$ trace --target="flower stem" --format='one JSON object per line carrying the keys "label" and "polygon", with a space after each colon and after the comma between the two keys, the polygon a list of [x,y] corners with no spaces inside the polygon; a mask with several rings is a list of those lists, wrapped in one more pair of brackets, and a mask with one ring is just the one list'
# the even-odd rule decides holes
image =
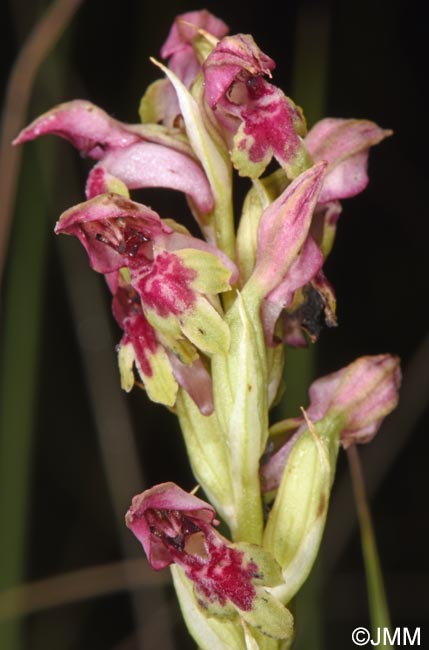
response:
{"label": "flower stem", "polygon": [[353,445],[347,449],[347,453],[352,481],[354,495],[360,527],[362,550],[365,567],[369,604],[370,616],[373,633],[376,633],[377,628],[390,628],[391,626],[383,579],[371,516],[367,500],[363,474],[357,448]]}

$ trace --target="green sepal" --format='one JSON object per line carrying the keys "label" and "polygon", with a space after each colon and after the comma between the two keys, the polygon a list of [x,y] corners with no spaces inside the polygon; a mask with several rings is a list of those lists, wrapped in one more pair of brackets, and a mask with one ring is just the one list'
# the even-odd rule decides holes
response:
{"label": "green sepal", "polygon": [[121,388],[126,392],[130,392],[134,386],[135,380],[133,368],[135,357],[134,351],[132,343],[118,345],[118,363],[120,374]]}
{"label": "green sepal", "polygon": [[198,358],[198,354],[195,348],[182,334],[178,320],[171,314],[167,317],[161,316],[153,309],[145,308],[145,315],[148,321],[157,332],[160,342],[177,355],[182,362],[188,365]]}
{"label": "green sepal", "polygon": [[138,112],[142,123],[157,123],[161,118],[160,107],[167,82],[165,79],[158,79],[149,85],[141,99]]}
{"label": "green sepal", "polygon": [[261,546],[245,542],[240,542],[231,546],[244,552],[244,561],[246,565],[252,562],[256,564],[258,568],[258,575],[251,579],[255,586],[274,587],[280,585],[284,582],[280,565],[269,551]]}
{"label": "green sepal", "polygon": [[274,595],[287,604],[294,596],[307,578],[318,552],[325,524],[331,488],[334,475],[341,428],[341,421],[324,418],[315,425],[309,424],[309,428],[305,430],[292,447],[272,509],[268,518],[264,536],[264,546],[269,549],[282,567],[284,585],[273,590]]}
{"label": "green sepal", "polygon": [[294,628],[293,616],[289,610],[275,597],[270,593],[262,589],[258,589],[258,593],[253,602],[252,609],[240,613],[243,619],[251,626],[255,628],[263,634],[271,638],[281,640],[289,640],[293,638]]}
{"label": "green sepal", "polygon": [[229,353],[215,354],[212,360],[212,374],[215,406],[221,428],[226,439],[230,458],[231,478],[237,512],[237,529],[231,531],[234,539],[260,543],[262,532],[262,511],[259,482],[259,460],[265,447],[268,435],[267,376],[264,341],[259,315],[260,298],[245,287],[243,294],[238,293],[236,300],[225,317],[231,333],[231,341]]}
{"label": "green sepal", "polygon": [[207,299],[197,295],[196,301],[193,306],[178,317],[181,329],[190,341],[198,348],[208,355],[219,354],[227,352],[230,344],[230,334],[228,325],[210,303]]}
{"label": "green sepal", "polygon": [[[160,335],[162,342],[177,355],[184,363],[189,364],[197,358],[198,355],[193,345],[206,354],[210,355],[227,351],[229,347],[230,335],[228,326],[222,317],[205,297],[197,295],[194,304],[182,313],[176,316],[171,314],[167,317],[161,316],[153,309],[146,309],[145,314],[149,322]],[[185,337],[190,341],[185,341]]]}
{"label": "green sepal", "polygon": [[124,182],[118,178],[106,172],[104,178],[106,186],[106,191],[120,195],[130,199],[130,194],[128,189]]}
{"label": "green sepal", "polygon": [[218,39],[209,33],[204,30],[200,30],[197,36],[193,39],[192,44],[195,53],[197,57],[201,66],[213,50],[218,41]]}
{"label": "green sepal", "polygon": [[201,650],[247,650],[242,628],[238,621],[230,621],[224,618],[207,617],[202,608],[198,604],[194,591],[193,584],[185,575],[183,571],[180,567],[173,565],[171,569],[174,584],[184,619],[189,631]]}
{"label": "green sepal", "polygon": [[269,408],[279,403],[285,390],[284,374],[285,352],[285,347],[282,345],[277,345],[277,346],[267,348],[268,383],[268,404]]}
{"label": "green sepal", "polygon": [[[147,375],[140,372],[148,397],[154,402],[170,407],[174,406],[176,400],[178,385],[174,377],[168,356],[162,347],[158,346],[155,353],[146,350],[147,360],[151,367],[152,371],[152,375]],[[118,351],[118,359],[121,381],[121,386],[127,393],[131,390],[134,384],[134,379],[133,364],[137,362],[132,344],[120,344]]]}
{"label": "green sepal", "polygon": [[166,318],[160,316],[153,310],[146,310],[146,315],[147,319],[157,332],[157,337],[161,344],[173,352],[184,364],[189,365],[198,359],[198,353],[193,344],[182,335],[179,324],[173,316]]}
{"label": "green sepal", "polygon": [[242,625],[243,627],[246,645],[246,650],[280,650],[289,647],[287,644],[289,644],[293,641],[293,637],[287,640],[280,640],[268,637],[254,627],[250,626],[242,619]]}
{"label": "green sepal", "polygon": [[221,261],[215,254],[193,248],[175,250],[175,255],[181,259],[184,266],[193,270],[197,273],[196,277],[190,282],[191,287],[196,291],[206,294],[216,294],[228,291],[231,287],[229,282],[231,275],[231,271],[224,266]]}
{"label": "green sepal", "polygon": [[196,479],[221,517],[225,520],[229,527],[234,526],[235,514],[226,448],[215,412],[208,416],[203,415],[193,401],[186,392],[179,388],[176,405],[176,410],[193,472]]}

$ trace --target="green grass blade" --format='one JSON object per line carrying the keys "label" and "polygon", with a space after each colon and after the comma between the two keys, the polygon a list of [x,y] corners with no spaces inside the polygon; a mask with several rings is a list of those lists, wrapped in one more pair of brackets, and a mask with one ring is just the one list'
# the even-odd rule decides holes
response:
{"label": "green grass blade", "polygon": [[[2,524],[2,532],[0,540],[0,589],[13,586],[21,581],[24,576],[27,522],[30,499],[29,488],[34,427],[34,416],[37,397],[37,375],[43,301],[45,258],[48,231],[45,215],[46,199],[34,170],[38,167],[37,146],[25,152],[22,178],[25,189],[18,198],[4,294],[1,341],[0,396],[0,520]],[[11,622],[0,627],[0,647],[14,650],[19,648],[19,628]]]}

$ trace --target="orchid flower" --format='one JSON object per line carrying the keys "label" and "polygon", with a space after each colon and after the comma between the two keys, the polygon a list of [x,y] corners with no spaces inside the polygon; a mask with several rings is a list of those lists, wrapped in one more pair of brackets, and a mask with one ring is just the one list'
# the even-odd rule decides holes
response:
{"label": "orchid flower", "polygon": [[218,533],[213,526],[219,523],[215,519],[215,511],[211,506],[193,495],[185,492],[174,483],[165,483],[156,486],[134,497],[126,516],[127,525],[141,543],[152,567],[158,570],[174,563],[183,570],[184,574],[193,584],[198,604],[208,616],[232,618],[238,616],[264,634],[277,639],[289,639],[292,635],[293,624],[290,612],[265,589],[283,583],[280,568],[270,554],[259,547],[244,543],[232,544]]}
{"label": "orchid flower", "polygon": [[[368,183],[367,171],[369,148],[390,135],[390,131],[382,129],[372,122],[364,120],[348,120],[328,118],[317,123],[310,131],[304,140],[308,151],[316,162],[325,161],[327,166],[317,200],[313,207],[310,230],[304,245],[284,281],[276,286],[266,297],[262,307],[262,316],[267,344],[274,345],[282,341],[293,347],[307,346],[307,340],[302,331],[314,342],[318,337],[323,321],[329,328],[336,325],[336,302],[334,290],[323,273],[323,264],[333,245],[337,221],[342,210],[339,200],[353,196],[362,191]],[[276,192],[283,196],[289,186],[284,172],[281,177],[276,171],[272,176],[261,180],[253,191],[252,202],[257,201],[258,218],[253,218],[255,231],[263,217],[263,203],[268,201],[267,211],[271,209]],[[255,238],[252,255],[256,264],[257,251],[261,246],[259,234]],[[238,246],[243,248],[239,232]]]}
{"label": "orchid flower", "polygon": [[313,220],[312,231],[319,244],[325,259],[331,250],[335,236],[336,224],[341,211],[340,200],[352,197],[363,191],[369,182],[367,170],[368,165],[369,149],[391,135],[393,131],[383,129],[373,122],[365,120],[330,118],[325,118],[314,125],[305,138],[305,144],[314,161],[325,160],[328,164],[325,180],[319,197],[319,201]]}
{"label": "orchid flower", "polygon": [[[181,232],[176,232],[150,209],[118,195],[107,194],[98,196],[65,212],[56,226],[56,233],[75,234],[85,247],[92,267],[109,278],[114,297],[114,313],[125,334],[119,352],[123,386],[128,390],[132,387],[131,368],[134,360],[146,387],[153,374],[154,362],[164,390],[157,390],[157,401],[173,406],[178,382],[187,387],[190,394],[206,396],[201,400],[195,398],[204,412],[212,411],[210,381],[198,355],[197,348],[208,355],[229,346],[229,332],[219,313],[220,308],[215,295],[230,288],[230,279],[235,280],[235,267],[224,254],[202,241]],[[127,275],[128,283],[124,289],[123,275]]]}
{"label": "orchid flower", "polygon": [[240,34],[223,38],[209,55],[203,65],[205,80],[205,95],[207,102],[223,128],[227,137],[232,135],[232,162],[241,175],[256,178],[260,176],[273,157],[283,166],[289,177],[293,178],[306,169],[311,163],[301,139],[306,134],[306,125],[301,111],[282,91],[265,80],[263,75],[271,77],[271,71],[275,66],[274,62],[258,48],[252,37],[248,35]]}
{"label": "orchid flower", "polygon": [[[328,165],[313,216],[310,231],[310,237],[314,238],[313,242],[308,241],[302,252],[297,271],[303,276],[296,286],[297,293],[293,296],[287,292],[287,287],[279,288],[268,297],[265,307],[265,318],[271,318],[271,331],[273,326],[272,321],[282,315],[279,335],[280,339],[295,347],[306,345],[306,340],[302,333],[303,329],[313,342],[319,336],[322,320],[329,328],[336,325],[336,303],[334,291],[322,272],[322,265],[333,245],[337,222],[342,210],[339,200],[352,197],[364,190],[368,183],[368,176],[367,172],[369,149],[391,135],[391,131],[382,129],[373,122],[362,120],[326,118],[314,125],[305,138],[305,146],[314,161],[326,161]],[[314,242],[320,247],[320,253],[317,252]]]}
{"label": "orchid flower", "polygon": [[[381,426],[383,420],[397,405],[401,375],[398,358],[391,355],[390,354],[361,357],[343,369],[314,381],[309,390],[310,404],[306,411],[308,419],[316,424],[325,418],[338,419],[340,429],[339,438],[343,447],[347,448],[350,444],[369,442]],[[261,469],[261,474],[265,491],[273,490],[279,485],[284,468],[293,445],[309,426],[304,419],[294,419],[295,432]]]}

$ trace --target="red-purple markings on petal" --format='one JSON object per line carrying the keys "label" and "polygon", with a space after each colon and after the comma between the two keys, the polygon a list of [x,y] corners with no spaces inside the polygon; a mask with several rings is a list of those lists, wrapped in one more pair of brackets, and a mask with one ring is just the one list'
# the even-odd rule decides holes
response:
{"label": "red-purple markings on petal", "polygon": [[305,121],[300,110],[276,87],[265,80],[262,75],[271,75],[271,71],[275,66],[274,62],[260,50],[250,36],[239,34],[221,40],[208,57],[203,67],[205,76],[205,97],[224,129],[235,134],[232,157],[234,164],[243,175],[258,176],[263,172],[273,156],[294,176],[304,170],[308,162],[300,137],[306,133]]}
{"label": "red-purple markings on petal", "polygon": [[85,188],[85,194],[88,200],[102,194],[109,192],[109,180],[112,180],[110,175],[103,167],[95,166],[91,171],[88,176]]}
{"label": "red-purple markings on petal", "polygon": [[213,207],[213,198],[208,180],[199,164],[189,156],[160,144],[140,141],[124,149],[118,149],[106,154],[98,165],[91,171],[87,184],[87,197],[91,198],[97,194],[105,192],[109,189],[102,177],[102,170],[121,180],[129,190],[150,187],[162,187],[180,191],[191,197],[200,211],[204,213],[210,212]]}
{"label": "red-purple markings on petal", "polygon": [[246,85],[248,93],[247,105],[242,109],[241,116],[243,122],[243,133],[237,144],[239,150],[247,150],[249,157],[252,162],[266,161],[266,166],[273,155],[280,164],[286,164],[293,160],[302,145],[301,140],[297,134],[297,127],[303,119],[297,107],[292,104],[280,90],[260,77],[250,77]]}
{"label": "red-purple markings on petal", "polygon": [[78,237],[88,254],[92,268],[97,271],[106,274],[124,267],[132,268],[136,267],[141,268],[147,266],[153,257],[153,242],[160,238],[173,232],[160,218],[153,210],[116,194],[104,194],[76,206],[63,213],[54,229],[57,234],[64,233]]}
{"label": "red-purple markings on petal", "polygon": [[113,313],[118,323],[124,332],[120,345],[132,344],[134,351],[138,368],[143,380],[146,377],[152,377],[153,372],[148,355],[152,355],[156,353],[159,344],[157,340],[155,331],[145,318],[141,306],[140,299],[137,293],[129,287],[125,288],[119,288],[114,296],[112,306]]}
{"label": "red-purple markings on petal", "polygon": [[317,123],[309,132],[305,139],[306,147],[315,161],[326,160],[329,165],[319,199],[321,203],[334,200],[352,197],[364,190],[368,182],[367,168],[369,148],[377,144],[392,134],[392,131],[382,129],[374,123],[366,120],[331,118],[326,118]]}
{"label": "red-purple markings on petal", "polygon": [[253,561],[246,562],[244,553],[228,544],[213,528],[215,513],[212,507],[196,497],[188,494],[172,483],[163,483],[133,498],[132,504],[126,516],[126,523],[141,543],[153,569],[161,569],[173,563],[181,566],[187,576],[194,584],[197,592],[211,603],[219,603],[222,607],[230,602],[240,610],[250,611],[257,593],[252,581],[258,574],[258,567]]}
{"label": "red-purple markings on petal", "polygon": [[85,100],[73,100],[73,101],[61,104],[39,117],[23,130],[14,141],[14,144],[20,144],[34,139],[42,135],[53,134],[69,140],[83,155],[98,159],[102,158],[108,150],[127,147],[133,143],[137,142],[141,139],[138,134],[132,132],[127,125],[112,118],[100,108]]}
{"label": "red-purple markings on petal", "polygon": [[156,256],[149,270],[141,272],[137,270],[133,273],[132,284],[137,290],[145,307],[156,311],[159,316],[166,317],[171,314],[177,316],[190,309],[196,300],[196,294],[190,285],[197,275],[196,271],[185,266],[177,256],[166,251],[161,251]]}

